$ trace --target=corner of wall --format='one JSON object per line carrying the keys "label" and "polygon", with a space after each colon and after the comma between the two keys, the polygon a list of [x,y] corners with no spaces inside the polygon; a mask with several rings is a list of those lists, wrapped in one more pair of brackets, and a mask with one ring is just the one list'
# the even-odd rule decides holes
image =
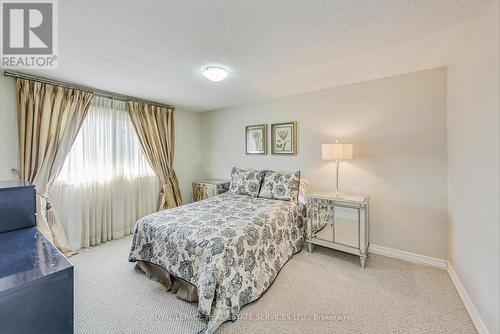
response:
{"label": "corner of wall", "polygon": [[174,114],[175,120],[175,125],[176,139],[175,146],[174,169],[179,180],[179,184],[183,201],[185,203],[191,202],[192,196],[192,189],[191,182],[197,179],[201,178],[202,153],[201,144],[201,118],[200,113],[184,109],[177,108]]}
{"label": "corner of wall", "polygon": [[500,262],[499,223],[500,218],[499,159],[500,147],[499,143],[500,125],[499,115],[500,103],[499,62],[500,56],[499,48],[500,30],[499,20],[500,4],[498,0],[483,1],[472,19],[464,23],[457,35],[455,48],[452,52],[447,71],[447,133],[448,231],[449,273],[479,333],[500,333]]}

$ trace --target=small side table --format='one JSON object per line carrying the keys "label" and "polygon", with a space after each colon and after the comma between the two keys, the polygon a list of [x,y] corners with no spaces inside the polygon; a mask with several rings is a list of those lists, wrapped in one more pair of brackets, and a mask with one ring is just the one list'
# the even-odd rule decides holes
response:
{"label": "small side table", "polygon": [[365,196],[344,195],[338,198],[331,193],[315,192],[307,195],[307,243],[309,251],[312,252],[314,245],[318,245],[338,250],[359,256],[361,268],[365,268],[369,241],[369,198]]}
{"label": "small side table", "polygon": [[229,190],[230,181],[224,180],[203,180],[201,181],[196,181],[192,182],[193,192],[193,202],[198,201],[206,199],[223,193]]}

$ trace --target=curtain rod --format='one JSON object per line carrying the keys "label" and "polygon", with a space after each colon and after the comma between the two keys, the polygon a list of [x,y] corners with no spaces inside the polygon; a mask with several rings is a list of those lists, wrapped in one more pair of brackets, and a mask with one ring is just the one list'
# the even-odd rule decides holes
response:
{"label": "curtain rod", "polygon": [[95,95],[123,101],[133,101],[142,102],[160,107],[164,107],[172,109],[175,109],[175,107],[171,105],[156,102],[135,97],[116,93],[85,86],[75,84],[41,77],[12,71],[4,71],[4,76],[9,77],[24,79],[49,84],[66,88],[89,92],[93,93]]}

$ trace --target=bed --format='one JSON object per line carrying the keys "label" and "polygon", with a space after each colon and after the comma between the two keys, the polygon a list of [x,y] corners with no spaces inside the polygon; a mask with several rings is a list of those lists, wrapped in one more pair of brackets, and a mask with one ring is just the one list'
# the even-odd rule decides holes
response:
{"label": "bed", "polygon": [[139,220],[135,229],[129,261],[147,263],[160,267],[176,279],[186,282],[196,288],[199,314],[208,321],[203,333],[212,333],[223,323],[229,320],[235,321],[243,306],[259,298],[270,286],[283,266],[293,255],[301,250],[304,242],[304,207],[296,202],[254,197],[228,192],[212,198],[152,214]]}

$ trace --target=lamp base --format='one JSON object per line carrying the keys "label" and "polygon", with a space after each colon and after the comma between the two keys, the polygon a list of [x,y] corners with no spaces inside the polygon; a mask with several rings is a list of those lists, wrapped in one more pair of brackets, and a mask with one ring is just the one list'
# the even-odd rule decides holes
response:
{"label": "lamp base", "polygon": [[339,192],[339,169],[340,161],[338,160],[336,160],[336,177],[335,190],[336,191],[332,192],[332,197],[336,198],[340,198],[342,197],[342,193]]}
{"label": "lamp base", "polygon": [[331,193],[331,196],[335,198],[342,198],[344,197],[344,193],[336,192],[335,191]]}

